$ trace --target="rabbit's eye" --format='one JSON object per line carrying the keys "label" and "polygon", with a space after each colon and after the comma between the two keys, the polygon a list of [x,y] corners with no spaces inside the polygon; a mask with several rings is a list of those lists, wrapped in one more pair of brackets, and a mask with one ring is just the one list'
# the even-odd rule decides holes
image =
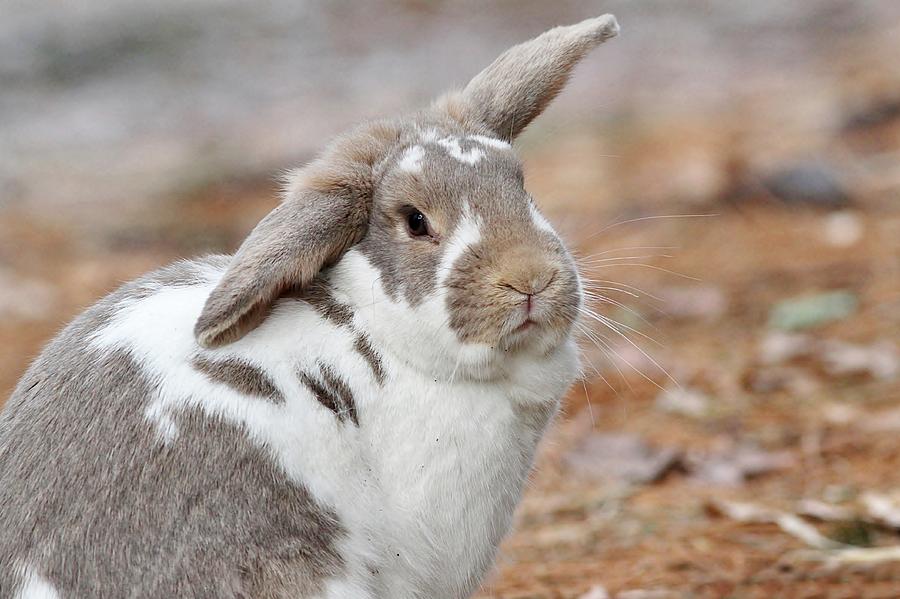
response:
{"label": "rabbit's eye", "polygon": [[410,235],[415,236],[415,237],[429,235],[428,225],[426,217],[421,212],[414,210],[407,215],[407,227]]}

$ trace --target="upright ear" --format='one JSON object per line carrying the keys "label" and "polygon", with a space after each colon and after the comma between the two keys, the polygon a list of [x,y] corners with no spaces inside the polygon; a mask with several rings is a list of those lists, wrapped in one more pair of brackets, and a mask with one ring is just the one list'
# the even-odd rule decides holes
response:
{"label": "upright ear", "polygon": [[481,123],[507,141],[512,141],[557,95],[565,85],[573,68],[590,50],[618,33],[619,27],[614,16],[607,14],[575,25],[556,27],[529,41],[511,48],[475,77],[461,93],[443,98],[443,107],[456,117]]}
{"label": "upright ear", "polygon": [[208,298],[194,329],[195,336],[200,346],[212,348],[235,341],[260,324],[267,315],[273,302],[287,289],[303,287],[316,277],[322,268],[336,262],[346,250],[359,241],[366,234],[372,200],[373,167],[397,138],[397,132],[385,125],[374,125],[338,140],[318,160],[291,176],[283,202],[257,225],[239,248],[220,282]]}

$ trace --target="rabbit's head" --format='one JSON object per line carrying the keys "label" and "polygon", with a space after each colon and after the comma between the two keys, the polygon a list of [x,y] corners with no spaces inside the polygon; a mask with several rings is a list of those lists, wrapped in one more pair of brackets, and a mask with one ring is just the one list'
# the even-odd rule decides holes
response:
{"label": "rabbit's head", "polygon": [[234,341],[258,325],[269,312],[274,301],[288,291],[302,290],[327,266],[345,281],[339,291],[356,307],[367,306],[370,321],[382,327],[409,352],[427,352],[437,346],[449,362],[471,359],[475,363],[521,351],[548,352],[568,338],[581,302],[581,287],[572,257],[523,187],[522,167],[510,144],[562,89],[574,65],[593,47],[616,34],[619,26],[609,14],[568,27],[559,27],[506,52],[460,91],[446,95],[428,109],[406,118],[370,123],[334,141],[318,159],[291,175],[283,203],[264,218],[244,242],[217,287],[211,294],[194,330],[201,346],[214,347]]}

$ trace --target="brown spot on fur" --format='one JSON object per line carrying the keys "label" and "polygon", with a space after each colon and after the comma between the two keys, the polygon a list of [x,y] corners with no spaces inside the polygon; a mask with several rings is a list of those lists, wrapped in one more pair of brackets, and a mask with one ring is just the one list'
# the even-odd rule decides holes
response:
{"label": "brown spot on fur", "polygon": [[325,383],[338,398],[343,407],[343,415],[350,418],[356,426],[359,426],[357,412],[354,398],[351,390],[346,382],[338,376],[330,366],[319,364],[320,371]]}
{"label": "brown spot on fur", "polygon": [[359,354],[364,358],[369,365],[378,383],[383,385],[385,378],[385,374],[380,355],[375,350],[372,346],[367,336],[358,332],[354,342],[354,347]]}
{"label": "brown spot on fur", "polygon": [[321,281],[315,281],[304,290],[297,293],[294,297],[301,299],[313,307],[322,316],[337,326],[349,326],[353,318],[353,312],[350,307],[335,300],[329,289],[325,283]]}
{"label": "brown spot on fur", "polygon": [[236,358],[229,358],[216,360],[201,356],[197,356],[192,361],[192,366],[213,381],[226,385],[243,394],[256,396],[268,399],[276,403],[282,403],[286,400],[283,395],[263,370],[243,360]]}
{"label": "brown spot on fur", "polygon": [[337,375],[330,366],[319,363],[318,367],[319,373],[318,377],[302,370],[298,372],[299,379],[312,393],[319,403],[334,413],[340,422],[344,422],[349,418],[357,427],[359,424],[355,402],[352,392],[346,382]]}

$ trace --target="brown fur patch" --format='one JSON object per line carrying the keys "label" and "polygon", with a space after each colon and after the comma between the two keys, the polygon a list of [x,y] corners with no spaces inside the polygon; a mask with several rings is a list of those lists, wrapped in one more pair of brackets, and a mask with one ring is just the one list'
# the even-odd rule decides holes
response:
{"label": "brown fur patch", "polygon": [[344,422],[348,419],[352,421],[354,425],[359,426],[358,417],[354,398],[352,392],[346,382],[339,377],[330,366],[319,363],[318,368],[319,372],[317,376],[305,371],[298,371],[298,376],[300,380],[312,393],[319,403],[334,413],[340,422]]}
{"label": "brown fur patch", "polygon": [[192,361],[192,366],[213,381],[226,385],[245,395],[251,395],[268,399],[276,403],[283,403],[285,399],[281,392],[271,380],[265,371],[245,361],[235,358],[229,358],[216,360],[201,356],[197,356]]}
{"label": "brown fur patch", "polygon": [[373,373],[378,383],[382,385],[385,379],[385,373],[380,354],[374,349],[368,337],[361,333],[357,333],[354,343],[354,347],[359,354],[365,359]]}

